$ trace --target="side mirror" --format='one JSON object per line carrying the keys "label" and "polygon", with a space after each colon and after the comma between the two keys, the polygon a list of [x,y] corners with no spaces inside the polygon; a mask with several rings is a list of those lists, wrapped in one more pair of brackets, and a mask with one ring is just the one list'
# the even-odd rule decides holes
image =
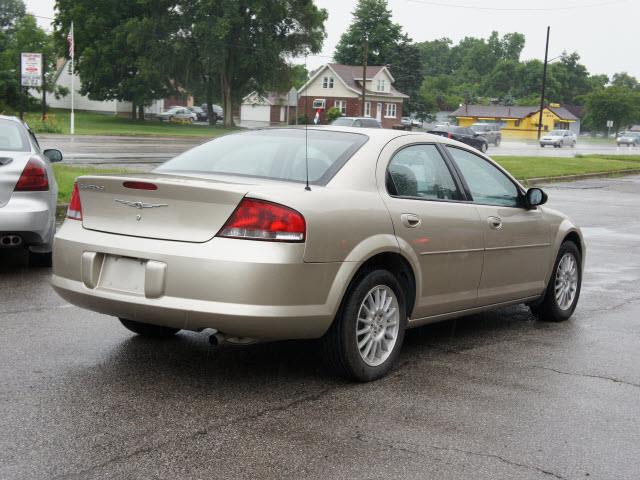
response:
{"label": "side mirror", "polygon": [[542,189],[538,188],[530,188],[526,193],[525,198],[526,208],[534,208],[538,206],[542,205],[547,202],[548,197],[547,196]]}
{"label": "side mirror", "polygon": [[60,150],[54,149],[48,149],[43,151],[43,155],[47,157],[48,158],[50,162],[55,163],[60,162],[63,160],[63,156]]}

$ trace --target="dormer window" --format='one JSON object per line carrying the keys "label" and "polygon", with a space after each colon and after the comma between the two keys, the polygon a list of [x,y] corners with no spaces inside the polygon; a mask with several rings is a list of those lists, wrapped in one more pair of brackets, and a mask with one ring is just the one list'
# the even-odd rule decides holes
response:
{"label": "dormer window", "polygon": [[322,87],[326,89],[328,88],[331,89],[334,87],[334,78],[332,77],[325,77],[323,78]]}
{"label": "dormer window", "polygon": [[378,91],[382,92],[386,90],[386,83],[384,79],[378,79],[377,82],[377,91]]}

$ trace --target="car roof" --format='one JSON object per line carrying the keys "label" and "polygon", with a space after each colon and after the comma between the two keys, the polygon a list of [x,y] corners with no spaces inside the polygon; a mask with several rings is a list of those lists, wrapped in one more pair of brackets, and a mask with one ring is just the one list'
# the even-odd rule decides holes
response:
{"label": "car roof", "polygon": [[5,120],[12,121],[21,124],[23,123],[18,117],[14,116],[12,116],[0,115],[0,119]]}

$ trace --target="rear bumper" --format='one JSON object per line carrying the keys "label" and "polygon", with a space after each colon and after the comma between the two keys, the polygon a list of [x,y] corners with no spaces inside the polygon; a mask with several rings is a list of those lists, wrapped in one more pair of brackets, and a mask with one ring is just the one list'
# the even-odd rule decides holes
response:
{"label": "rear bumper", "polygon": [[[304,244],[273,243],[217,238],[205,243],[188,243],[123,236],[84,229],[79,222],[68,220],[55,236],[52,285],[61,296],[71,303],[97,312],[138,321],[197,331],[206,328],[214,328],[226,334],[261,339],[317,338],[323,335],[332,322],[351,274],[358,265],[354,262],[334,263],[303,263]],[[124,257],[142,259],[145,265],[144,288],[136,292],[113,289],[105,279],[104,266],[106,257]]]}
{"label": "rear bumper", "polygon": [[0,208],[0,234],[16,234],[22,237],[24,243],[31,246],[40,245],[47,245],[51,243],[55,229],[55,204],[51,200],[51,192],[14,192],[10,200],[4,207]]}

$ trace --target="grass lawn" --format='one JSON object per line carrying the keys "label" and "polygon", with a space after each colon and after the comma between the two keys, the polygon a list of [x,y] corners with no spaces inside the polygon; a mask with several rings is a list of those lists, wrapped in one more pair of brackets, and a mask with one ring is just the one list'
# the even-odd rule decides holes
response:
{"label": "grass lawn", "polygon": [[72,192],[74,182],[77,177],[84,175],[106,174],[119,173],[131,173],[132,169],[105,169],[93,167],[71,166],[55,164],[53,167],[57,184],[59,189],[58,196],[58,203],[68,203]]}
{"label": "grass lawn", "polygon": [[[235,130],[225,128],[219,125],[214,126],[202,125],[191,125],[163,122],[156,120],[134,121],[124,117],[106,114],[100,114],[85,112],[75,112],[75,126],[76,134],[83,135],[144,135],[167,136],[187,136],[206,137],[210,138],[228,133]],[[45,125],[40,119],[40,114],[32,112],[25,114],[25,120],[36,133],[54,133],[69,134],[69,111],[52,110]]]}
{"label": "grass lawn", "polygon": [[640,155],[630,156],[622,156],[590,155],[572,158],[568,157],[529,157],[507,156],[496,156],[492,158],[499,163],[514,176],[520,180],[544,177],[553,177],[591,173],[612,172],[618,172],[626,170],[640,170]]}
{"label": "grass lawn", "polygon": [[[568,157],[523,157],[499,156],[493,158],[513,175],[520,180],[535,178],[606,172],[614,173],[640,169],[640,155],[630,156],[618,156],[595,155],[589,156],[572,158]],[[107,169],[92,167],[81,167],[55,164],[54,170],[59,189],[58,203],[65,203],[69,201],[74,181],[78,176],[87,175],[119,173],[130,173],[134,170],[125,168],[119,169]]]}

